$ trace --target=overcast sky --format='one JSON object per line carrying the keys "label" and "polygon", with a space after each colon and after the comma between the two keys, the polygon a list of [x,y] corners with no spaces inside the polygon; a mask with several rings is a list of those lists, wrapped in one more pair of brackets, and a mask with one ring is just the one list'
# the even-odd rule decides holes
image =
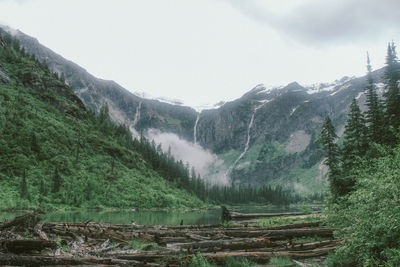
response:
{"label": "overcast sky", "polygon": [[359,76],[365,74],[366,51],[368,50],[375,69],[383,66],[388,41],[400,39],[400,0],[178,0],[0,0],[0,23],[16,28],[36,38],[43,44],[70,60],[80,65],[99,78],[114,80],[129,90],[172,99],[179,99],[188,105],[195,106],[237,98],[261,82],[268,86],[285,84],[296,81],[303,85],[320,82],[330,82],[345,76]]}

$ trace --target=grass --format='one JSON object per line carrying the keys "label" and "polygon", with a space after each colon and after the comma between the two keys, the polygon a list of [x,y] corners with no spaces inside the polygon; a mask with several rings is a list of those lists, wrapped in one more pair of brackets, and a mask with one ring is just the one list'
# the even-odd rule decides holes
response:
{"label": "grass", "polygon": [[192,257],[190,262],[187,264],[183,264],[183,266],[196,267],[214,267],[218,266],[233,267],[249,267],[256,266],[256,264],[248,260],[243,258],[239,258],[227,257],[224,259],[224,263],[221,265],[217,265],[209,261],[199,253],[197,253]]}
{"label": "grass", "polygon": [[56,237],[55,241],[58,247],[63,251],[68,253],[70,249],[69,248],[64,239],[64,241],[63,241],[60,236],[56,236]]}
{"label": "grass", "polygon": [[227,221],[223,223],[222,226],[224,228],[229,228],[233,227],[234,224],[233,221]]}
{"label": "grass", "polygon": [[325,177],[319,178],[320,173],[319,168],[319,162],[309,168],[305,169],[300,166],[297,166],[291,169],[286,175],[279,177],[280,178],[275,180],[270,184],[275,185],[285,185],[285,188],[296,191],[297,192],[302,194],[300,195],[306,196],[316,192],[323,193],[326,191],[327,186],[326,182]]}
{"label": "grass", "polygon": [[230,267],[245,267],[256,266],[256,264],[246,259],[242,258],[236,258],[229,257],[225,258],[225,266]]}
{"label": "grass", "polygon": [[132,241],[131,239],[131,244],[130,244],[132,249],[135,250],[147,250],[145,251],[152,250],[157,250],[158,248],[158,244],[154,242],[144,242],[139,240],[133,239]]}
{"label": "grass", "polygon": [[191,259],[190,263],[185,266],[192,267],[213,267],[217,266],[213,264],[208,261],[207,260],[207,259],[200,254],[198,253],[199,254],[195,254]]}
{"label": "grass", "polygon": [[327,237],[313,236],[308,236],[310,237],[305,237],[293,238],[292,241],[295,242],[318,242],[328,240],[330,240],[331,239]]}
{"label": "grass", "polygon": [[290,259],[291,258],[283,257],[274,257],[270,259],[269,264],[275,267],[293,266],[297,266],[297,265],[293,263]]}

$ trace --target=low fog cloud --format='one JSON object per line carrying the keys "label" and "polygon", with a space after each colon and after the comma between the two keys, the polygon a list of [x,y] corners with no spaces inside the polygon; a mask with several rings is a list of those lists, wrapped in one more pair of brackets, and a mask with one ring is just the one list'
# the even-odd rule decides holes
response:
{"label": "low fog cloud", "polygon": [[349,43],[359,40],[370,39],[375,39],[385,32],[388,31],[396,30],[400,24],[400,8],[398,0],[375,0],[371,1],[359,0],[340,0],[332,1],[308,0],[292,1],[297,4],[291,8],[283,9],[282,12],[276,12],[276,8],[281,4],[279,0],[262,1],[260,0],[226,0],[234,7],[240,10],[242,14],[260,23],[265,24],[273,28],[279,33],[286,35],[289,39],[293,39],[302,43],[314,45],[326,44]]}
{"label": "low fog cloud", "polygon": [[167,153],[170,147],[172,156],[177,160],[182,160],[185,164],[189,163],[190,166],[195,168],[196,172],[201,175],[201,177],[213,184],[226,185],[229,183],[229,178],[225,175],[226,169],[223,161],[214,154],[198,145],[179,138],[176,134],[162,132],[156,129],[149,129],[147,132],[147,138],[150,140],[154,140],[157,145],[161,144],[162,151]]}

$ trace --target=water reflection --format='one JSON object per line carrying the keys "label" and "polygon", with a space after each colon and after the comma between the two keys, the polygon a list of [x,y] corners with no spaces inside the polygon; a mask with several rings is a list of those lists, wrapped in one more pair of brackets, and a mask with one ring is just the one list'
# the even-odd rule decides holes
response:
{"label": "water reflection", "polygon": [[220,209],[213,209],[211,210],[189,211],[114,211],[100,212],[92,211],[60,212],[53,212],[43,215],[43,221],[51,221],[55,222],[59,221],[72,222],[80,222],[90,220],[97,222],[105,222],[115,224],[128,224],[134,222],[140,225],[179,225],[182,219],[184,224],[218,224],[220,221]]}
{"label": "water reflection", "polygon": [[[216,224],[220,223],[221,210],[217,208],[215,209],[203,210],[185,211],[179,210],[157,211],[140,210],[138,211],[87,211],[83,210],[77,211],[49,212],[41,216],[43,221],[50,222],[84,222],[90,220],[94,222],[104,222],[114,224],[129,224],[133,222],[140,225],[179,225],[182,219],[184,225],[211,224]],[[229,210],[237,212],[248,213],[264,213],[287,212],[298,211],[297,209],[285,207],[261,206],[252,206],[229,207]],[[2,212],[0,215],[0,221],[8,220],[25,213],[23,212]]]}

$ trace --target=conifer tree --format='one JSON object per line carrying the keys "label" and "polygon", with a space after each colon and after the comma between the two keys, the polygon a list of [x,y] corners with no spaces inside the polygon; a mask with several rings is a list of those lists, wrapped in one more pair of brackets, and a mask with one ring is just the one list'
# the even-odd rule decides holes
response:
{"label": "conifer tree", "polygon": [[105,122],[103,121],[109,120],[109,108],[108,103],[105,103],[100,109],[99,114],[99,118],[100,122]]}
{"label": "conifer tree", "polygon": [[20,187],[20,194],[21,198],[31,199],[30,198],[30,197],[27,185],[26,177],[26,173],[24,170],[23,174]]}
{"label": "conifer tree", "polygon": [[368,130],[368,134],[367,135],[370,141],[380,144],[384,143],[384,137],[386,133],[385,128],[383,105],[378,96],[372,75],[372,69],[368,52],[367,54],[367,69],[366,102],[367,110],[365,113],[365,119]]}
{"label": "conifer tree", "polygon": [[365,120],[363,115],[357,103],[356,99],[353,99],[350,105],[350,109],[345,127],[344,138],[343,142],[342,155],[342,163],[343,170],[345,174],[354,167],[354,163],[355,164],[358,157],[362,157],[365,153],[367,149],[367,129],[365,125]]}
{"label": "conifer tree", "polygon": [[[399,74],[399,64],[397,60],[396,48],[393,42],[388,44],[387,54],[386,59],[386,66],[384,76],[386,83],[386,118],[389,126],[396,128],[400,127],[400,102],[399,87],[398,83],[400,75]],[[389,143],[393,143],[395,141],[393,135],[389,139]]]}
{"label": "conifer tree", "polygon": [[47,192],[46,193],[46,188],[44,180],[44,178],[41,178],[40,181],[39,188],[39,192],[41,196],[45,196]]}
{"label": "conifer tree", "polygon": [[62,180],[60,175],[59,174],[58,168],[55,168],[55,170],[53,178],[53,193],[55,193],[59,192],[60,188],[61,188]]}
{"label": "conifer tree", "polygon": [[319,141],[323,146],[325,153],[326,158],[325,163],[329,168],[329,173],[330,189],[333,195],[335,196],[339,195],[341,191],[341,187],[339,179],[340,172],[339,155],[339,150],[338,145],[334,142],[337,138],[335,131],[335,129],[329,116],[328,115],[325,119],[319,139]]}

